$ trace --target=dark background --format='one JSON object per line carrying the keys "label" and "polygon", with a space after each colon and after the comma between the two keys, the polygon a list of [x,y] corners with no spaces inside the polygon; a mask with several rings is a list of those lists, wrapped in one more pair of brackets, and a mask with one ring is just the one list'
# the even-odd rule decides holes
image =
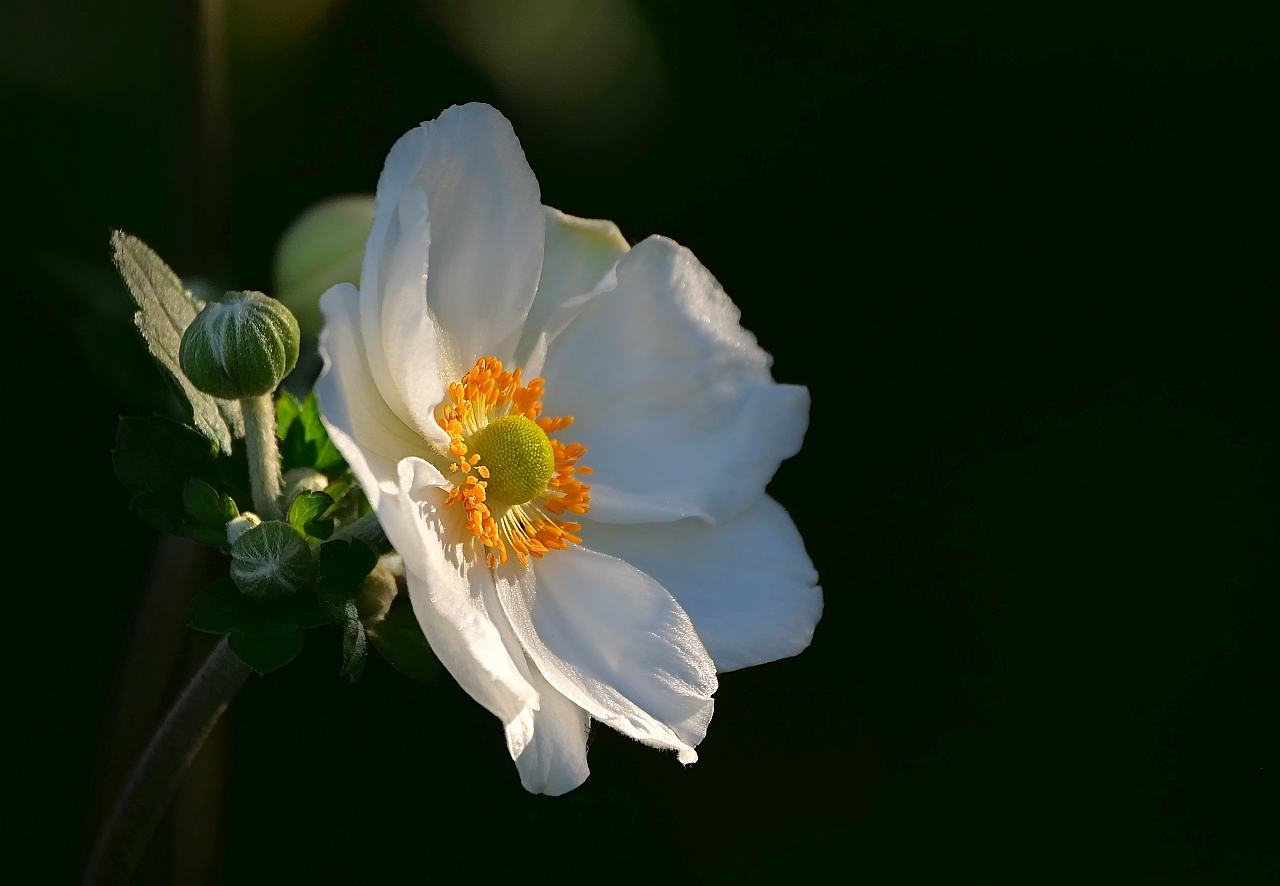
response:
{"label": "dark background", "polygon": [[[304,5],[244,2],[229,7],[231,135],[225,264],[203,270],[228,287],[271,289],[271,251],[286,223],[317,198],[373,188],[385,151],[403,131],[456,102],[491,101],[512,118],[550,206],[616,221],[632,243],[658,232],[689,246],[724,284],[785,381],[809,386],[814,402],[805,450],[782,467],[770,490],[794,515],[821,576],[827,607],[810,649],[797,658],[723,676],[712,729],[693,768],[602,729],[595,736],[587,785],[558,800],[523,793],[496,721],[447,679],[416,685],[375,657],[356,686],[338,678],[338,633],[314,631],[300,660],[244,689],[230,717],[221,881],[231,883],[585,880],[670,882],[939,877],[1021,882],[1100,876],[1268,882],[1280,874],[1280,611],[1275,564],[1277,345],[1280,334],[1280,15],[1247,5],[1061,4],[1054,6],[647,2],[484,7],[357,0]],[[143,237],[183,273],[185,201],[164,6],[155,0],[5,3],[0,71],[4,189],[10,530],[8,729],[22,744],[4,768],[15,862],[24,882],[71,882],[88,836],[102,725],[155,538],[128,510],[109,458],[118,414],[150,412],[157,390],[117,302],[93,282],[109,271],[108,232],[118,226]],[[141,880],[173,882],[182,822],[165,823]]]}

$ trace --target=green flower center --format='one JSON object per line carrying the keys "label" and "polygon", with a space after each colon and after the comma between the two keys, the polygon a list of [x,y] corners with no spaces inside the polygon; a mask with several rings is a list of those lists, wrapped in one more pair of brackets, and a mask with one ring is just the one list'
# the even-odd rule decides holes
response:
{"label": "green flower center", "polygon": [[486,494],[488,499],[499,505],[510,507],[526,503],[539,495],[545,490],[555,471],[555,459],[552,446],[545,432],[533,421],[521,415],[506,415],[493,421],[473,435],[468,442],[468,450],[481,456],[481,463],[488,471]]}

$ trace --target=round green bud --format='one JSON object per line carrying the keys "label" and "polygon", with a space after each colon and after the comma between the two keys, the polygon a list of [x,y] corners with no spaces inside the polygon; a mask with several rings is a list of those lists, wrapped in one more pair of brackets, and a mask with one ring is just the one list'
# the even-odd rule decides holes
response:
{"label": "round green bud", "polygon": [[303,336],[317,336],[323,322],[318,303],[321,295],[332,286],[342,282],[359,283],[365,243],[374,221],[374,197],[370,194],[355,194],[325,199],[307,208],[285,230],[277,244],[273,270],[276,296],[297,316]]}
{"label": "round green bud", "polygon": [[180,345],[179,360],[182,370],[197,389],[222,399],[237,399],[260,396],[271,393],[296,364],[299,351],[299,327],[294,317],[282,303],[259,292],[229,292],[221,299],[209,302],[186,329]]}
{"label": "round green bud", "polygon": [[477,432],[469,441],[469,450],[480,455],[482,464],[489,472],[485,497],[500,505],[511,506],[527,503],[545,490],[555,470],[554,452],[546,433],[533,421],[521,415],[507,415],[492,422]]}
{"label": "round green bud", "polygon": [[250,597],[263,600],[278,599],[295,593],[308,586],[313,570],[313,557],[307,542],[292,525],[279,521],[266,521],[244,531],[237,537],[232,547],[231,577],[240,591]]}

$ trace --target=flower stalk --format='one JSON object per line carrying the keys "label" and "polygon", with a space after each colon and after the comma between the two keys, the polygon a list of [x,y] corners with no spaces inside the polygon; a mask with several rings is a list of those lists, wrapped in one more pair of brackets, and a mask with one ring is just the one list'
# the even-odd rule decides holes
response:
{"label": "flower stalk", "polygon": [[129,883],[153,833],[171,800],[186,770],[234,696],[246,681],[251,671],[230,649],[225,637],[219,643],[173,705],[135,766],[100,834],[82,880],[83,886],[104,886]]}
{"label": "flower stalk", "polygon": [[276,422],[274,401],[270,394],[240,399],[245,425],[245,438],[254,509],[265,520],[280,520],[284,517],[281,502],[283,485],[279,450],[276,435]]}

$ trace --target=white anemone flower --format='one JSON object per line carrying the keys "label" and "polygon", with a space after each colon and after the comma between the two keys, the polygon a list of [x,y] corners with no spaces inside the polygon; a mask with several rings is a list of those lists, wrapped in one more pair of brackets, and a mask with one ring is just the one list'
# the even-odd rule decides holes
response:
{"label": "white anemone flower", "polygon": [[718,673],[797,654],[808,646],[823,605],[816,574],[790,516],[763,491],[781,461],[799,450],[807,423],[808,391],[771,380],[770,358],[738,323],[739,311],[689,250],[656,235],[631,248],[611,222],[575,218],[541,205],[539,187],[509,122],[490,106],[474,104],[450,109],[402,137],[391,150],[378,185],[374,223],[365,248],[359,289],[344,282],[322,296],[324,372],[315,386],[330,435],[352,468],[403,564],[412,605],[429,644],[459,685],[501,720],[524,788],[557,796],[588,777],[586,746],[591,718],[690,764],[711,720]]}

